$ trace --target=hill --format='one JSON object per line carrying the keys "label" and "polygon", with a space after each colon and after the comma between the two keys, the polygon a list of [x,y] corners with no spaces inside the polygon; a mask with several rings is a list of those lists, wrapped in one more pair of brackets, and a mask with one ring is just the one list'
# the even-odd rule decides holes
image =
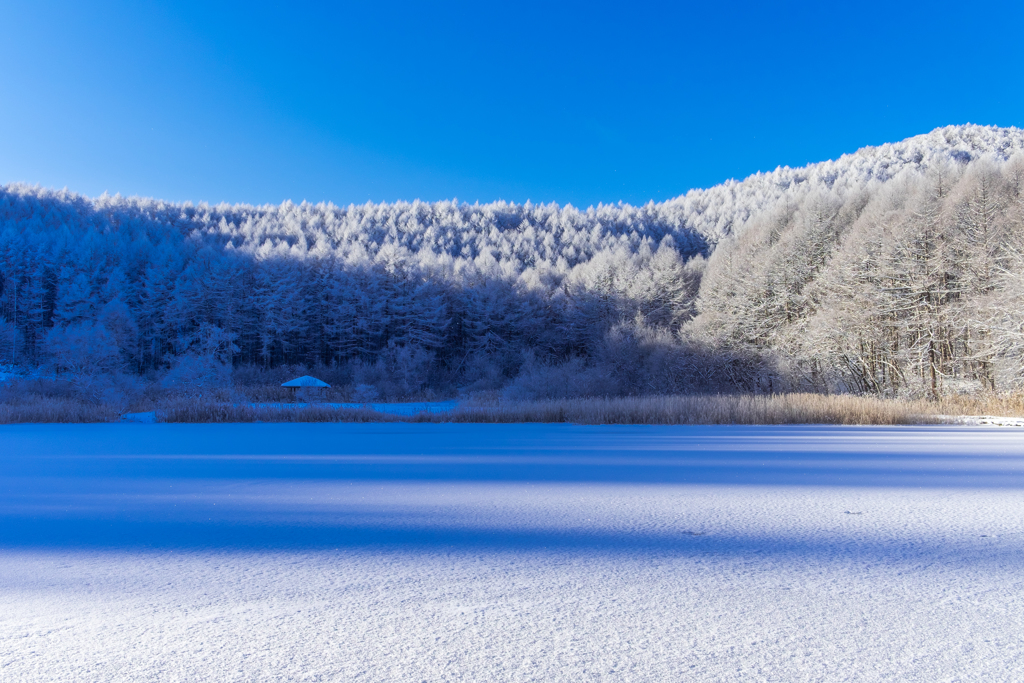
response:
{"label": "hill", "polygon": [[644,206],[614,204],[580,209],[552,204],[424,202],[340,206],[289,202],[276,206],[181,204],[108,195],[95,198],[21,185],[0,186],[0,359],[22,367],[46,367],[71,377],[87,374],[135,374],[180,387],[222,383],[245,367],[324,366],[342,386],[365,386],[388,398],[500,388],[513,395],[606,394],[721,390],[772,391],[785,387],[915,394],[1015,386],[1020,380],[1016,307],[1024,130],[967,125],[950,127],[798,169],[782,168]]}

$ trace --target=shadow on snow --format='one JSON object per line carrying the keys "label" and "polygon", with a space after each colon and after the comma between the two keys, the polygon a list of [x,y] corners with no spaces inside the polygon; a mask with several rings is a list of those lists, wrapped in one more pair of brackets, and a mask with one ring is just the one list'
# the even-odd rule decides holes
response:
{"label": "shadow on snow", "polygon": [[[834,534],[765,537],[705,529],[629,527],[629,510],[610,528],[567,519],[527,518],[480,505],[489,485],[500,483],[493,491],[535,485],[593,493],[610,484],[644,488],[704,486],[1024,489],[1024,446],[1019,431],[946,427],[911,428],[801,427],[692,427],[532,425],[266,425],[32,425],[0,428],[0,548],[157,549],[416,549],[459,552],[520,550],[689,555],[750,555],[835,558],[869,561],[935,559],[951,553],[942,543],[868,537],[857,539]],[[460,486],[474,487],[476,508],[464,506]],[[429,498],[404,501],[394,495],[404,487]],[[373,501],[373,483],[391,492]],[[355,486],[364,500],[347,497],[345,486]],[[969,562],[961,547],[948,561]],[[1002,557],[1000,549],[987,545],[986,558]]]}

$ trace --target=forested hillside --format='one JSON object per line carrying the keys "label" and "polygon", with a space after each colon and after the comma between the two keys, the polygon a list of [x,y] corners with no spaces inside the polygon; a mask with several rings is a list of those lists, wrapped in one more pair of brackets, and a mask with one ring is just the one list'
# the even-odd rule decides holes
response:
{"label": "forested hillside", "polygon": [[777,391],[795,388],[915,395],[1018,388],[1024,377],[1024,130],[960,125],[798,169],[782,168],[647,206],[603,205],[583,210],[569,206],[497,203],[293,204],[270,206],[171,204],[154,200],[105,196],[96,198],[18,185],[0,187],[0,359],[25,373],[37,369],[68,379],[131,374],[182,389],[227,383],[253,368],[318,367],[353,392],[394,398],[495,388],[520,397],[708,391]]}

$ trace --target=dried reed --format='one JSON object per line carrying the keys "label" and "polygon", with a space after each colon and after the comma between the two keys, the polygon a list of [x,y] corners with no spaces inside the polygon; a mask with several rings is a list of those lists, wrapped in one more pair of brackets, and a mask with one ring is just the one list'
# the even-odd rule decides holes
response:
{"label": "dried reed", "polygon": [[158,413],[161,422],[352,422],[552,423],[565,422],[583,424],[788,424],[807,423],[830,424],[915,424],[941,422],[939,404],[922,401],[899,401],[857,396],[829,396],[814,394],[786,394],[771,396],[673,396],[568,399],[524,402],[504,402],[491,405],[464,405],[448,412],[408,416],[387,414],[367,409],[337,408],[329,405],[287,406],[261,406],[215,403],[180,402],[167,406]]}
{"label": "dried reed", "polygon": [[5,401],[0,404],[0,424],[29,423],[88,423],[117,421],[120,417],[117,409],[109,405],[89,403],[73,399],[33,396],[29,396],[15,402]]}
{"label": "dried reed", "polygon": [[[268,406],[226,402],[179,399],[159,405],[156,413],[160,422],[198,423],[253,422],[361,422],[506,423],[649,424],[844,424],[883,425],[940,423],[949,419],[945,416],[974,415],[1024,416],[1024,396],[1014,395],[945,398],[940,401],[882,399],[868,396],[805,394],[784,394],[768,396],[740,395],[626,397],[622,398],[587,398],[481,404],[466,403],[449,412],[394,415],[361,408],[340,408],[325,404]],[[117,421],[119,415],[115,407],[71,399],[28,395],[13,401],[0,402],[0,424],[35,422],[64,423]]]}

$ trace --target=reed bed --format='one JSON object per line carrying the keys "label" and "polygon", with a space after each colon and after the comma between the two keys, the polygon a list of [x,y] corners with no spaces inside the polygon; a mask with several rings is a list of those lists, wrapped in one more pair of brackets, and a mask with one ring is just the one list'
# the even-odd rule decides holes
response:
{"label": "reed bed", "polygon": [[266,422],[373,422],[418,421],[407,416],[398,416],[381,413],[371,409],[353,408],[338,408],[327,405],[312,404],[296,406],[292,405],[264,406],[245,404],[211,403],[190,401],[179,401],[163,407],[156,411],[159,422],[188,423],[243,423]]}
{"label": "reed bed", "polygon": [[829,396],[814,394],[786,394],[769,396],[673,396],[579,399],[516,403],[477,407],[467,406],[441,417],[443,421],[460,422],[567,422],[585,424],[862,424],[886,425],[935,423],[940,422],[935,405],[924,402],[888,401],[876,398],[855,396]]}
{"label": "reed bed", "polygon": [[[156,411],[157,422],[183,423],[324,422],[529,423],[626,424],[822,424],[869,425],[937,424],[968,415],[1024,416],[1024,395],[1003,395],[951,397],[939,401],[882,399],[868,396],[805,394],[764,395],[717,395],[586,398],[516,402],[464,403],[451,411],[410,415],[387,414],[367,408],[343,408],[325,404],[293,405],[259,405],[212,400],[176,399],[145,408]],[[30,395],[0,402],[0,424],[34,423],[117,422],[120,412],[111,406],[72,399]]]}
{"label": "reed bed", "polygon": [[939,413],[953,416],[960,415],[989,415],[1007,417],[1024,417],[1024,394],[983,394],[945,397],[934,403],[934,410]]}
{"label": "reed bed", "polygon": [[569,399],[519,402],[499,402],[489,405],[462,405],[449,412],[396,415],[358,408],[342,408],[315,404],[300,406],[261,406],[215,403],[180,402],[158,411],[160,422],[389,422],[639,424],[866,424],[884,425],[937,423],[942,421],[940,403],[921,401],[899,401],[857,396],[827,396],[815,394],[787,394],[771,396],[673,396]]}
{"label": "reed bed", "polygon": [[86,402],[75,399],[29,396],[15,402],[9,401],[0,402],[0,424],[35,423],[87,423],[114,422],[119,419],[119,412],[114,406]]}

